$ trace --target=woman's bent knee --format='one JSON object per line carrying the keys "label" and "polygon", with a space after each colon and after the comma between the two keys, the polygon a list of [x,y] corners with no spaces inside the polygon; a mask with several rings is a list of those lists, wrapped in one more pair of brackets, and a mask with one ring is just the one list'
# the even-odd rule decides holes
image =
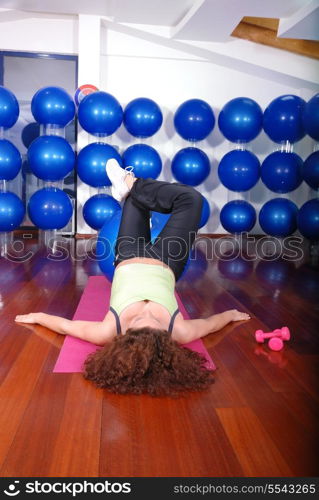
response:
{"label": "woman's bent knee", "polygon": [[203,200],[203,198],[201,194],[197,190],[190,186],[189,187],[188,191],[187,189],[187,194],[193,205],[197,207],[195,208],[202,208]]}

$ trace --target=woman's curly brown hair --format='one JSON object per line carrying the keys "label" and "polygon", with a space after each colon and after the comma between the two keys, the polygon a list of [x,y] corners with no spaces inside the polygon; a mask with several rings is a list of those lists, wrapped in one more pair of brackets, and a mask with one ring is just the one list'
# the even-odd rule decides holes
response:
{"label": "woman's curly brown hair", "polygon": [[128,329],[125,335],[117,336],[110,344],[106,344],[102,349],[89,355],[84,364],[84,376],[87,380],[91,380],[97,387],[106,389],[111,392],[123,394],[139,394],[146,393],[153,396],[166,396],[175,397],[185,391],[200,391],[208,388],[214,381],[212,372],[204,367],[205,359],[203,355],[182,346],[172,339],[167,331],[146,327],[139,329]]}

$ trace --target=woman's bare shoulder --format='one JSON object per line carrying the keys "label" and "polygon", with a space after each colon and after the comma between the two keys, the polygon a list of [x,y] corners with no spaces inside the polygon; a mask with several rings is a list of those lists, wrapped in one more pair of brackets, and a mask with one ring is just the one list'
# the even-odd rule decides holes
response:
{"label": "woman's bare shoulder", "polygon": [[185,320],[183,316],[180,311],[176,316],[174,323],[172,334],[172,339],[182,344],[186,342],[187,326],[187,320]]}
{"label": "woman's bare shoulder", "polygon": [[115,336],[116,336],[117,332],[117,326],[116,319],[114,314],[110,309],[105,316],[102,322],[101,322],[103,326],[107,328],[107,329],[110,333],[110,335]]}

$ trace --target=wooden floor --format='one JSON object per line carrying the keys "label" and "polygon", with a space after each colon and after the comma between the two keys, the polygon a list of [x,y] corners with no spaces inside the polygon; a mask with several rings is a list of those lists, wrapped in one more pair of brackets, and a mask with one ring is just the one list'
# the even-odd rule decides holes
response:
{"label": "wooden floor", "polygon": [[[191,317],[202,317],[231,308],[238,308],[249,312],[253,318],[249,323],[234,324],[206,338],[205,343],[217,367],[215,383],[208,392],[192,394],[177,400],[137,396],[112,395],[96,389],[79,374],[52,374],[63,338],[41,327],[34,332],[13,322],[15,314],[42,311],[71,318],[89,276],[99,274],[97,262],[81,257],[88,242],[71,240],[67,247],[73,255],[61,261],[48,260],[35,241],[28,243],[29,258],[23,257],[23,250],[16,254],[17,259],[26,261],[12,263],[0,258],[1,379],[0,400],[0,464],[2,477],[65,477],[204,476],[213,477],[318,476],[319,393],[318,388],[318,349],[319,275],[315,255],[296,262],[234,259],[230,262],[216,258],[207,262],[203,252],[205,245],[212,247],[218,240],[206,240],[201,247],[202,251],[178,285],[178,290]],[[253,332],[258,328],[268,331],[280,326],[289,326],[293,336],[282,352],[271,352],[266,345],[256,345]]]}

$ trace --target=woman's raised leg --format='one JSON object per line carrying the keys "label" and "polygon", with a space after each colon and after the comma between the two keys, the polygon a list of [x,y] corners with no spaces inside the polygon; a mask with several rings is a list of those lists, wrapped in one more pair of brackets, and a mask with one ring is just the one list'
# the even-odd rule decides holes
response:
{"label": "woman's raised leg", "polygon": [[149,179],[137,179],[132,188],[130,194],[132,201],[135,206],[153,211],[164,213],[172,213],[168,221],[152,246],[150,251],[172,268],[177,279],[180,277],[186,264],[197,232],[202,210],[203,199],[200,193],[190,186],[178,183],[171,183]]}
{"label": "woman's raised leg", "polygon": [[146,247],[150,241],[150,211],[146,208],[135,205],[130,194],[126,198],[123,208],[119,231],[115,247],[116,263],[118,263],[129,258],[136,257],[142,257],[146,252]]}

